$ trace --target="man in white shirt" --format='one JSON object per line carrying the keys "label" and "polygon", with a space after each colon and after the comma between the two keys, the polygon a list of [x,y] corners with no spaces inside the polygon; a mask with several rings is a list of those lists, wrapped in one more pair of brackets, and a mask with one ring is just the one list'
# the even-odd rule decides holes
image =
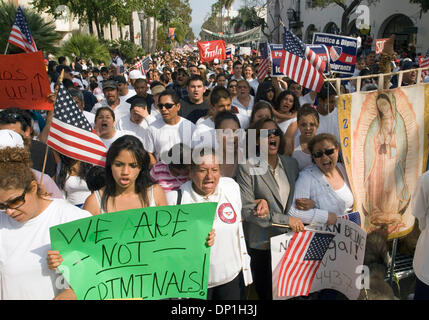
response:
{"label": "man in white shirt", "polygon": [[319,126],[316,134],[325,133],[329,133],[333,135],[337,138],[337,141],[341,141],[340,138],[338,120],[338,115],[336,105],[336,90],[332,86],[327,83],[326,82],[317,96],[318,100],[317,110],[319,114]]}
{"label": "man in white shirt", "polygon": [[239,80],[244,79],[244,77],[242,75],[242,71],[243,65],[241,61],[242,60],[238,60],[234,62],[233,67],[233,74],[230,78],[229,80],[233,80],[233,79],[238,81]]}
{"label": "man in white shirt", "polygon": [[144,137],[147,133],[148,126],[156,119],[148,113],[147,103],[145,98],[139,97],[133,100],[131,104],[130,111],[130,116],[125,116],[120,119],[116,122],[115,127],[118,130],[122,130],[134,132],[136,136],[140,137],[143,142]]}
{"label": "man in white shirt", "polygon": [[288,89],[294,93],[298,98],[299,100],[300,106],[302,106],[305,104],[309,104],[314,105],[317,94],[315,91],[311,91],[305,95],[303,97],[302,90],[302,86],[291,79],[289,82],[288,80]]}
{"label": "man in white shirt", "polygon": [[169,163],[167,154],[170,148],[176,144],[181,143],[191,147],[192,143],[192,136],[195,126],[193,123],[179,116],[178,113],[180,109],[180,100],[177,94],[171,90],[166,90],[161,93],[160,92],[158,105],[162,118],[152,122],[149,128],[143,144],[145,149],[149,153],[151,160],[151,165],[155,164],[158,160],[165,160],[162,162]]}
{"label": "man in white shirt", "polygon": [[119,93],[118,86],[117,82],[113,80],[107,80],[103,82],[103,90],[104,98],[100,103],[95,104],[91,112],[95,114],[97,110],[101,107],[109,107],[113,110],[115,114],[115,118],[119,119],[126,115],[129,115],[130,105],[127,101],[122,101],[119,97]]}
{"label": "man in white shirt", "polygon": [[123,102],[132,97],[136,95],[136,91],[134,89],[130,89],[129,87],[129,83],[128,82],[124,76],[115,76],[113,80],[114,80],[118,83],[118,87],[119,97],[121,101],[122,102]]}

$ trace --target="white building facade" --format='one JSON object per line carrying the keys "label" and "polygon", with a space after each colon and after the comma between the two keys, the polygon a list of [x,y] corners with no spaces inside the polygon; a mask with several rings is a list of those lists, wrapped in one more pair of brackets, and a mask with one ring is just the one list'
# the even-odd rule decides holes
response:
{"label": "white building facade", "polygon": [[[419,5],[411,3],[407,0],[381,0],[368,2],[367,0],[363,0],[360,4],[368,7],[368,20],[370,27],[369,32],[374,40],[372,44],[372,49],[375,49],[375,39],[384,38],[388,38],[394,33],[396,37],[395,46],[395,50],[399,51],[410,44],[416,46],[416,52],[424,54],[429,47],[429,39],[427,35],[429,31],[429,12],[422,13]],[[269,28],[274,30],[281,20],[287,27],[291,21],[292,23],[291,29],[303,39],[307,43],[312,43],[313,32],[339,33],[341,28],[341,21],[344,10],[338,4],[332,4],[324,8],[314,7],[311,0],[268,0],[268,10],[267,19]],[[359,32],[359,28],[356,28],[356,19],[360,23],[363,17],[362,13],[353,12],[350,17],[347,33],[351,35],[355,34]],[[282,37],[282,28],[278,28],[278,33],[275,38],[280,44]],[[347,6],[353,1],[351,0],[345,0]],[[365,30],[362,34],[369,34]]]}

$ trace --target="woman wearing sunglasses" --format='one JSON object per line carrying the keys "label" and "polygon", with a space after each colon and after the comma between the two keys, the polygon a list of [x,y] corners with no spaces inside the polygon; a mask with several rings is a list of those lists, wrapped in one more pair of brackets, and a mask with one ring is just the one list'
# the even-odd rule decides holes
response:
{"label": "woman wearing sunglasses", "polygon": [[[270,119],[263,118],[248,128],[248,142],[252,143],[252,135],[256,136],[257,155],[249,155],[248,163],[239,165],[237,177],[237,181],[240,186],[243,207],[242,214],[244,221],[243,225],[251,259],[251,267],[257,293],[261,300],[272,300],[270,238],[283,233],[287,229],[272,225],[277,224],[288,225],[296,232],[304,230],[304,226],[300,219],[288,215],[294,196],[295,182],[298,177],[299,171],[297,161],[290,157],[283,155],[283,134],[276,122]],[[308,208],[313,207],[310,201],[304,199],[300,202],[303,207]],[[260,158],[253,162],[255,156]],[[250,147],[248,153],[252,151]]]}
{"label": "woman wearing sunglasses", "polygon": [[301,171],[296,184],[295,193],[295,198],[308,198],[314,201],[316,207],[306,210],[294,201],[290,214],[300,219],[306,224],[325,224],[332,225],[337,223],[337,216],[342,216],[352,211],[354,200],[345,169],[342,164],[338,163],[338,157],[340,145],[335,136],[327,133],[323,133],[315,136],[308,144],[308,148],[312,156],[314,164]]}
{"label": "woman wearing sunglasses", "polygon": [[75,296],[72,290],[65,287],[63,277],[60,273],[49,269],[45,258],[50,247],[50,227],[91,216],[89,212],[80,209],[63,199],[52,199],[49,194],[38,184],[30,166],[30,153],[23,148],[15,147],[7,147],[0,150],[0,274],[1,300],[30,300],[69,299]]}

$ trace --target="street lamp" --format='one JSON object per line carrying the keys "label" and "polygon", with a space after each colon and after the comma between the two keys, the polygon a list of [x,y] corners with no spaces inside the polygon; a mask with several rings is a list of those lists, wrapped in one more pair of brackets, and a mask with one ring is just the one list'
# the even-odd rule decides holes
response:
{"label": "street lamp", "polygon": [[145,17],[145,15],[143,11],[139,12],[138,11],[138,16],[140,21],[141,33],[141,45],[144,50],[144,40],[143,29],[143,25]]}

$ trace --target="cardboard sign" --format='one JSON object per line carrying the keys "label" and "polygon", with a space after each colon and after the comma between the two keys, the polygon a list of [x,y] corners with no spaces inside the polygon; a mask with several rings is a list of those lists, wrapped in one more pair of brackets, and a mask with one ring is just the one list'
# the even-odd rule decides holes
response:
{"label": "cardboard sign", "polygon": [[49,80],[43,60],[43,55],[41,50],[33,53],[28,53],[5,55],[0,55],[0,108],[8,108],[15,107],[23,109],[49,110],[53,110],[53,104],[46,98],[51,92]]}
{"label": "cardboard sign", "polygon": [[210,248],[205,245],[206,238],[212,227],[217,203],[205,203],[174,206],[151,207],[104,214],[78,220],[50,228],[52,250],[59,250],[64,260],[59,269],[75,292],[78,300],[132,299],[137,298],[151,300],[183,297],[201,299],[206,299],[210,258]]}
{"label": "cardboard sign", "polygon": [[376,39],[376,54],[378,54],[382,53],[383,49],[384,49],[384,45],[387,40],[389,40],[389,38],[384,38],[382,39]]}
{"label": "cardboard sign", "polygon": [[213,61],[214,59],[225,60],[226,58],[226,53],[225,42],[222,40],[214,40],[216,41],[197,42],[197,45],[199,50],[200,56],[201,63]]}
{"label": "cardboard sign", "polygon": [[[335,237],[331,241],[318,269],[314,278],[310,291],[311,293],[325,289],[333,289],[339,291],[352,300],[357,299],[362,288],[356,284],[362,284],[361,280],[363,276],[360,267],[363,264],[366,244],[366,232],[355,223],[351,221],[343,219],[337,219],[337,225],[320,227],[320,231],[334,233]],[[280,264],[294,233],[289,232],[272,238],[271,239],[272,272],[273,292],[273,300],[288,299],[292,297],[277,297],[277,289]]]}
{"label": "cardboard sign", "polygon": [[323,33],[314,33],[313,38],[313,44],[323,44],[328,48],[330,57],[330,63],[331,71],[336,73],[347,74],[353,74],[354,72],[356,60],[358,46],[358,42],[357,38],[336,35]]}

